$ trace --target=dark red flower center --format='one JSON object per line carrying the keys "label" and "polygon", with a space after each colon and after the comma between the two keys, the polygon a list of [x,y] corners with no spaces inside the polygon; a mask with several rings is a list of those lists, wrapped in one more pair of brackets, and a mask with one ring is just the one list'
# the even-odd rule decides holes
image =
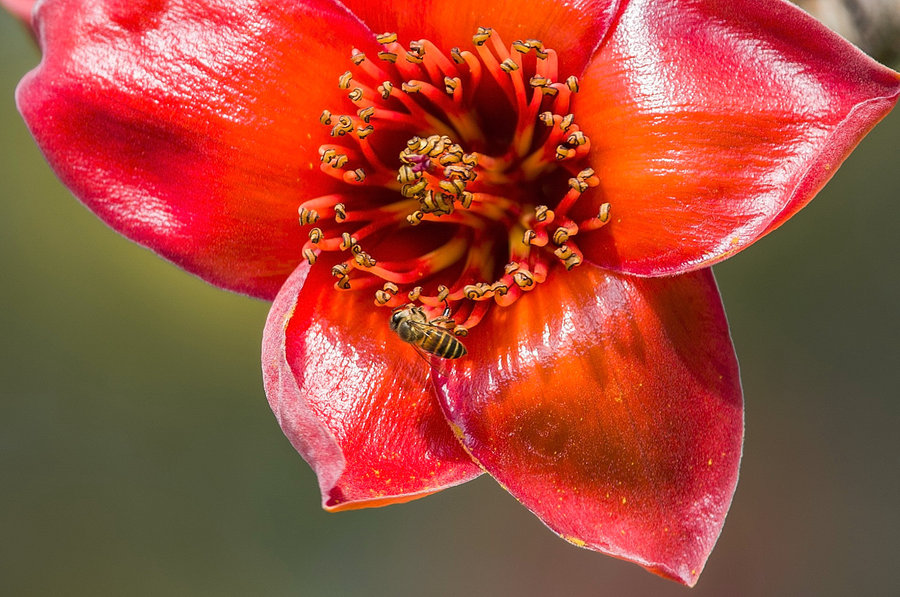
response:
{"label": "dark red flower center", "polygon": [[550,268],[560,264],[569,271],[583,260],[574,238],[581,231],[599,228],[609,220],[609,204],[603,204],[598,214],[580,221],[572,220],[573,206],[599,182],[585,160],[591,143],[568,110],[579,83],[574,75],[561,80],[556,53],[536,40],[515,41],[507,47],[493,30],[481,27],[473,38],[474,52],[453,47],[447,56],[428,40],[413,41],[404,49],[392,33],[376,37],[383,48],[374,59],[354,50],[351,69],[339,76],[338,83],[355,109],[344,115],[324,110],[320,122],[330,128],[334,142],[319,147],[322,172],[342,182],[340,192],[310,199],[299,206],[300,223],[311,228],[303,253],[311,265],[328,256],[338,291],[365,290],[373,293],[375,306],[394,308],[413,302],[432,318],[444,313],[441,325],[463,336],[485,316],[491,305],[507,306],[545,281]]}

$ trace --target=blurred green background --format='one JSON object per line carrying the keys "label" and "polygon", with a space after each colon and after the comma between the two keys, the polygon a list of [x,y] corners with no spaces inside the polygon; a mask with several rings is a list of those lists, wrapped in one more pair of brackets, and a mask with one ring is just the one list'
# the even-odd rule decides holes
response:
{"label": "blurred green background", "polygon": [[716,269],[742,367],[747,411],[747,434],[741,481],[724,531],[697,588],[691,592],[629,564],[570,546],[553,535],[487,477],[411,504],[331,515],[320,510],[315,477],[283,437],[266,404],[261,382],[258,348],[268,305],[208,286],[113,233],[76,202],[50,173],[16,112],[12,93],[19,77],[38,62],[38,51],[24,30],[8,16],[0,14],[0,257],[0,334],[0,593],[7,595],[524,595],[774,596],[779,595],[882,595],[895,592],[900,518],[900,411],[898,336],[898,216],[900,212],[900,112],[895,112],[865,141],[812,206],[764,241]]}

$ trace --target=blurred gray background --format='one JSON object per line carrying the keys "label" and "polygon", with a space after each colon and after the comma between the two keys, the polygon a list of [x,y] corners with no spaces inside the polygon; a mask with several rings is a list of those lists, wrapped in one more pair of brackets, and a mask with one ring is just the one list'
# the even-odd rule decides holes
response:
{"label": "blurred gray background", "polygon": [[723,534],[693,592],[650,575],[638,567],[568,545],[548,531],[488,477],[406,505],[337,514],[320,511],[315,476],[284,439],[267,406],[260,380],[259,346],[267,304],[209,287],[113,233],[74,200],[49,172],[16,111],[12,93],[19,77],[38,62],[38,51],[19,24],[0,13],[0,377],[0,593],[11,595],[354,595],[377,596],[450,595],[822,596],[895,594],[900,516],[900,393],[898,389],[898,216],[900,212],[900,111],[890,115],[860,147],[811,206],[774,234],[716,269],[743,372],[748,424],[741,481]]}

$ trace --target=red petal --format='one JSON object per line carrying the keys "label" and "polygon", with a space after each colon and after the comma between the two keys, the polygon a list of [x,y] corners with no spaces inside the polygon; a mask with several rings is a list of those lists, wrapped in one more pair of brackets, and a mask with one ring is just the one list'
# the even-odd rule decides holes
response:
{"label": "red petal", "polygon": [[715,283],[709,269],[672,278],[639,278],[618,276],[588,265],[562,273],[509,308],[497,310],[474,330],[467,343],[470,355],[435,377],[444,411],[473,457],[542,521],[568,541],[641,564],[652,571],[693,586],[719,534],[737,482],[743,430],[742,400],[737,365]]}
{"label": "red petal", "polygon": [[592,216],[601,201],[611,202],[611,224],[586,236],[585,254],[599,265],[642,275],[678,273],[714,263],[754,242],[804,206],[825,183],[863,136],[890,110],[900,94],[900,76],[873,61],[802,12],[782,2],[647,0],[630,2],[612,34],[586,70],[574,109],[579,124],[589,133],[592,143],[591,163],[602,181],[593,206],[581,215]]}
{"label": "red petal", "polygon": [[324,509],[338,510],[405,502],[475,478],[481,472],[455,440],[439,409],[429,377],[429,365],[389,330],[387,310],[374,308],[370,294],[361,292],[339,293],[332,290],[327,267],[310,268],[304,263],[294,272],[276,298],[266,324],[263,342],[263,366],[265,387],[269,402],[285,434],[318,475]]}
{"label": "red petal", "polygon": [[304,199],[329,190],[331,184],[319,173],[317,148],[329,131],[317,121],[323,108],[337,104],[343,96],[336,77],[347,68],[352,46],[366,48],[372,34],[354,16],[330,0],[264,3],[207,0],[203,2],[148,0],[86,2],[62,0],[40,4],[35,18],[44,54],[42,64],[24,79],[17,92],[18,105],[52,167],[71,190],[114,229],[219,286],[271,299],[299,261],[304,233],[297,222],[296,206]]}
{"label": "red petal", "polygon": [[398,32],[401,43],[426,38],[446,50],[458,45],[463,49],[470,48],[472,37],[479,26],[490,27],[499,32],[506,44],[518,39],[540,39],[546,46],[558,52],[563,79],[569,74],[580,74],[591,55],[610,27],[621,0],[574,0],[563,2],[555,0],[421,0],[413,4],[406,2],[372,2],[368,0],[345,0],[344,4],[361,17],[372,30],[380,32]]}

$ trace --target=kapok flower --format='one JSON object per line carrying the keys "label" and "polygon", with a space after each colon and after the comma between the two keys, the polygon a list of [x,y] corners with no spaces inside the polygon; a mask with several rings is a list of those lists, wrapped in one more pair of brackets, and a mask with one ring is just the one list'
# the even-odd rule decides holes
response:
{"label": "kapok flower", "polygon": [[82,201],[115,229],[216,285],[274,301],[264,334],[263,365],[267,397],[283,430],[318,475],[325,509],[337,510],[407,501],[488,472],[554,531],[576,545],[622,557],[686,584],[694,584],[718,536],[736,485],[744,421],[737,365],[715,283],[708,267],[751,244],[805,205],[867,131],[892,108],[900,92],[900,79],[786,3],[749,0],[509,1],[434,0],[418,3],[306,0],[292,2],[47,0],[37,5],[34,22],[45,58],[18,88],[18,105],[53,169]]}

